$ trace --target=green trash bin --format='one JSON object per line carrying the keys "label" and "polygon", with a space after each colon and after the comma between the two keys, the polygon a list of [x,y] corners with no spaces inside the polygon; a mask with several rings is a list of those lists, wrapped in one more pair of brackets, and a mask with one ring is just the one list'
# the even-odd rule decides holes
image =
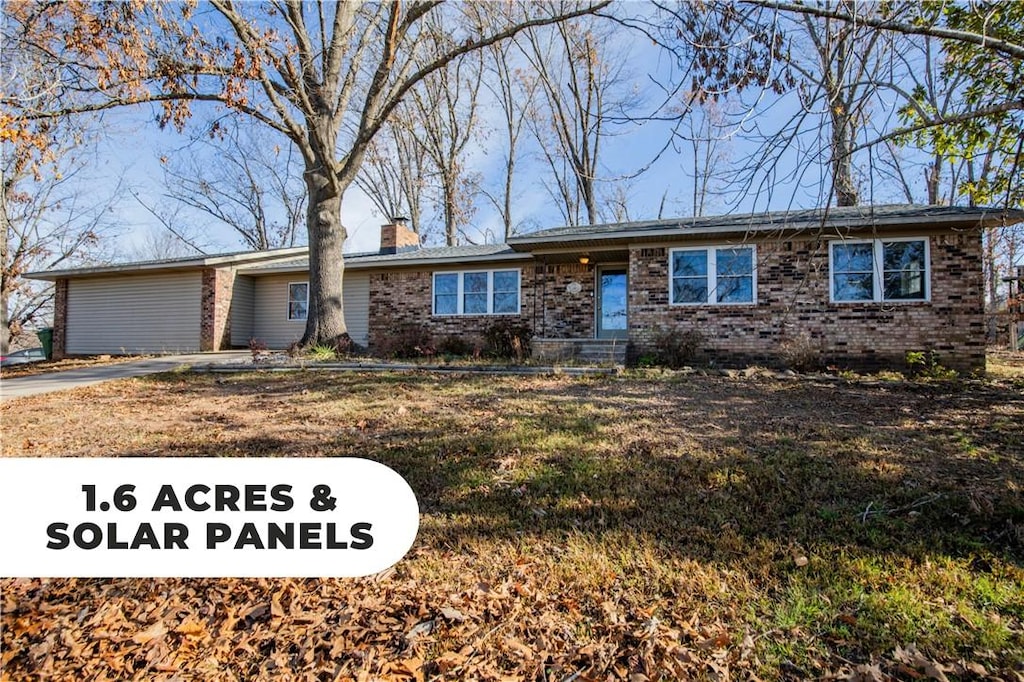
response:
{"label": "green trash bin", "polygon": [[45,353],[47,359],[52,359],[53,355],[53,328],[44,328],[37,331],[37,336]]}

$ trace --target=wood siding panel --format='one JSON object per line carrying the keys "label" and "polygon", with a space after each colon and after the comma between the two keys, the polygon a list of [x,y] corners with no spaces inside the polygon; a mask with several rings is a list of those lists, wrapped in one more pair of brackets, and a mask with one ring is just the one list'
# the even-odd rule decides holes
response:
{"label": "wood siding panel", "polygon": [[343,295],[345,318],[349,335],[358,344],[364,347],[368,346],[369,326],[369,273],[345,273]]}
{"label": "wood siding panel", "polygon": [[[288,320],[287,296],[289,283],[309,281],[306,272],[292,274],[270,275],[255,278],[254,299],[253,337],[260,339],[271,349],[283,349],[301,338],[305,330],[305,321]],[[365,347],[368,339],[369,317],[369,276],[364,273],[345,273],[343,295],[346,322],[350,334],[355,342]]]}
{"label": "wood siding panel", "polygon": [[68,286],[66,348],[68,354],[125,354],[199,351],[200,346],[200,311],[202,288],[200,272],[183,273],[139,275],[70,280]]}
{"label": "wood siding panel", "polygon": [[254,335],[255,281],[252,277],[240,275],[235,279],[230,308],[231,330],[231,345],[237,347],[248,347],[249,341]]}

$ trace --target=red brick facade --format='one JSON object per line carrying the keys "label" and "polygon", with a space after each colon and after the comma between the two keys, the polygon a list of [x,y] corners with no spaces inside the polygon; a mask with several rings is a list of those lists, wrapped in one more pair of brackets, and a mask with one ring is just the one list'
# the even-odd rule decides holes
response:
{"label": "red brick facade", "polygon": [[[724,365],[760,364],[781,365],[787,348],[798,342],[815,349],[824,363],[859,369],[903,368],[909,351],[934,351],[940,364],[963,371],[984,368],[985,356],[980,233],[973,231],[930,236],[930,301],[900,303],[830,303],[829,241],[806,236],[757,243],[757,305],[711,305],[681,306],[669,304],[669,246],[636,246],[629,249],[629,340],[634,357],[654,350],[654,339],[658,333],[696,331],[704,338],[705,358]],[[513,265],[493,264],[491,268],[521,268],[521,319],[541,338],[594,338],[595,330],[596,266],[573,263],[548,264],[538,262]],[[451,334],[478,338],[495,319],[508,316],[432,316],[432,270],[404,270],[370,275],[369,348],[406,323],[424,324],[437,339]]]}
{"label": "red brick facade", "polygon": [[228,350],[231,346],[230,310],[235,272],[230,268],[204,268],[202,272],[202,288],[200,340],[200,351]]}
{"label": "red brick facade", "polygon": [[830,303],[828,241],[808,238],[757,243],[757,306],[735,305],[672,306],[668,300],[668,248],[633,248],[630,254],[629,336],[636,354],[653,351],[653,339],[660,330],[697,331],[704,337],[706,356],[724,364],[779,364],[788,343],[811,343],[826,363],[861,369],[904,368],[908,351],[933,351],[942,365],[963,371],[984,368],[985,354],[980,233],[976,231],[930,237],[931,293],[930,302],[882,303]]}

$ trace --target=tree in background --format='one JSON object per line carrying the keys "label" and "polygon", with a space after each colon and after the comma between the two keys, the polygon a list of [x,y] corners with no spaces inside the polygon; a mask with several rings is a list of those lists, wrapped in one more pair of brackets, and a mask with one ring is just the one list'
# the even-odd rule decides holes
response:
{"label": "tree in background", "polygon": [[291,247],[305,243],[305,213],[307,189],[302,180],[302,164],[295,147],[263,127],[241,126],[236,118],[212,123],[213,136],[200,134],[188,147],[162,156],[166,196],[174,205],[190,207],[230,228],[246,249],[261,250]]}
{"label": "tree in background", "polygon": [[[342,199],[358,174],[371,143],[396,108],[417,84],[459,57],[510,38],[524,30],[582,16],[607,5],[609,0],[582,5],[519,3],[502,6],[500,12],[481,4],[442,5],[438,2],[389,3],[306,3],[288,0],[257,5],[213,0],[199,12],[190,4],[5,4],[12,30],[52,59],[60,75],[61,92],[52,105],[40,106],[38,100],[4,97],[3,105],[15,111],[2,125],[14,134],[36,121],[148,102],[162,104],[161,124],[185,128],[195,102],[212,102],[273,129],[292,142],[301,155],[308,195],[306,223],[310,249],[310,301],[304,344],[335,343],[347,335],[342,306],[343,248],[347,235],[342,219]],[[436,15],[443,34],[432,34],[427,18]]]}
{"label": "tree in background", "polygon": [[360,173],[356,179],[356,185],[367,195],[384,218],[407,217],[411,229],[420,234],[424,225],[424,206],[427,189],[427,159],[422,145],[417,141],[416,122],[407,103],[402,103],[395,110],[389,120],[370,145]]}
{"label": "tree in background", "polygon": [[49,105],[57,95],[60,85],[57,74],[46,67],[44,56],[20,42],[10,26],[3,25],[0,83],[5,108],[0,113],[0,278],[0,352],[6,353],[12,343],[21,345],[19,337],[44,323],[52,311],[53,287],[49,284],[23,278],[26,272],[57,268],[68,268],[108,261],[111,255],[103,238],[115,230],[116,224],[111,208],[119,193],[119,185],[107,193],[87,192],[75,183],[88,169],[89,145],[95,139],[95,119],[15,122],[9,107]]}
{"label": "tree in background", "polygon": [[516,180],[522,153],[522,137],[526,125],[528,113],[533,108],[539,82],[535,79],[526,77],[522,70],[524,63],[521,51],[511,41],[491,45],[486,63],[487,73],[484,83],[497,105],[500,115],[500,124],[494,134],[502,139],[501,151],[502,155],[501,170],[497,190],[481,187],[483,194],[498,212],[506,240],[516,234],[519,225],[514,214],[516,193]]}
{"label": "tree in background", "polygon": [[631,105],[624,91],[627,55],[616,52],[612,26],[591,17],[570,22],[562,22],[550,28],[535,28],[524,32],[517,41],[531,69],[521,72],[521,78],[534,80],[537,93],[527,114],[527,125],[537,141],[551,180],[545,187],[560,209],[565,225],[596,224],[601,218],[597,185],[600,176],[602,144],[612,132],[611,115],[619,115]]}

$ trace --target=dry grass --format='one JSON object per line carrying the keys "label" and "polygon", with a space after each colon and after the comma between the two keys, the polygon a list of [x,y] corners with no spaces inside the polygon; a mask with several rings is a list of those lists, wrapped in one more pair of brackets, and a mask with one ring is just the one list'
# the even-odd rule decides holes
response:
{"label": "dry grass", "polygon": [[927,673],[1006,675],[1024,658],[1024,441],[1024,382],[1015,379],[964,384],[785,381],[696,377],[662,379],[336,374],[170,374],[3,404],[3,456],[361,456],[384,462],[408,479],[422,506],[421,532],[412,552],[390,575],[377,580],[277,581],[201,580],[3,581],[5,679],[89,679],[173,676],[189,679],[505,679],[558,680],[801,677],[874,670],[910,677]]}

